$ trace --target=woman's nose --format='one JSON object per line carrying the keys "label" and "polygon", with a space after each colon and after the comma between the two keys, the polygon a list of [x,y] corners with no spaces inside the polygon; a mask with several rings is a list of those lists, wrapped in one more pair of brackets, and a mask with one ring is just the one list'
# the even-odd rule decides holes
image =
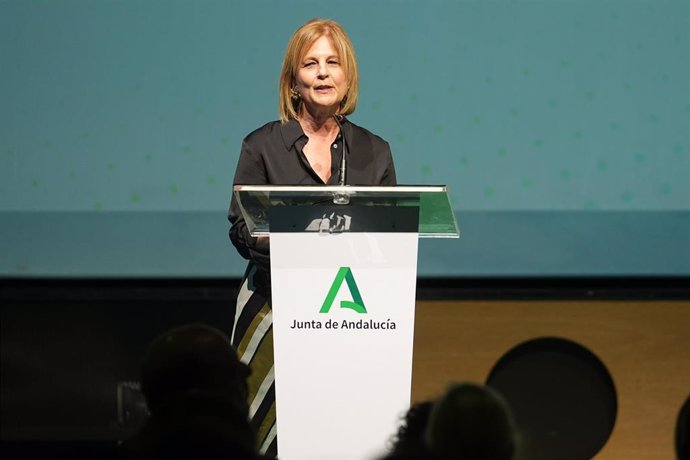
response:
{"label": "woman's nose", "polygon": [[327,64],[326,62],[322,62],[318,64],[318,77],[321,78],[326,78],[328,75],[328,69]]}

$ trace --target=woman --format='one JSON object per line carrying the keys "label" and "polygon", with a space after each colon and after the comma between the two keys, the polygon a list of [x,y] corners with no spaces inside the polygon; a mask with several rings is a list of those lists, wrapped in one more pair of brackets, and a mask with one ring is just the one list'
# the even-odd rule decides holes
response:
{"label": "woman", "polygon": [[[347,142],[347,185],[396,185],[396,176],[389,145],[381,138],[347,120],[344,116],[354,112],[358,95],[358,72],[353,46],[341,26],[332,20],[313,19],[295,31],[288,44],[280,77],[279,98],[280,120],[269,123],[251,133],[244,139],[234,181],[234,185],[337,185],[339,181],[339,167],[343,153],[343,143]],[[254,238],[250,235],[233,195],[229,215],[231,224],[230,239],[241,255],[249,261],[237,300],[237,308],[232,341],[242,360],[253,369],[249,380],[250,400],[250,417],[257,432],[260,451],[270,456],[276,454],[275,401],[273,374],[273,354],[269,246],[267,237]]]}

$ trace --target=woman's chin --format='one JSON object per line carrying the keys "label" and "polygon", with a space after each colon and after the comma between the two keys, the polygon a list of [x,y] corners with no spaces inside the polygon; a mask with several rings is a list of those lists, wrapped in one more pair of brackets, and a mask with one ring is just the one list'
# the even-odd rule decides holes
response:
{"label": "woman's chin", "polygon": [[337,100],[332,99],[327,101],[314,101],[306,105],[309,112],[314,114],[321,113],[326,113],[335,114],[340,104]]}

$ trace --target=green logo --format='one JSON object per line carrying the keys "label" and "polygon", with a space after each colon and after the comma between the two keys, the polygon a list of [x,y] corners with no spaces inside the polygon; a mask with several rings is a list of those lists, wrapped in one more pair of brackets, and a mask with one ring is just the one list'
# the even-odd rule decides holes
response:
{"label": "green logo", "polygon": [[321,308],[319,313],[328,313],[343,282],[346,281],[353,300],[351,301],[344,300],[340,302],[340,307],[352,309],[358,313],[367,313],[366,307],[365,307],[361,296],[350,267],[340,267]]}

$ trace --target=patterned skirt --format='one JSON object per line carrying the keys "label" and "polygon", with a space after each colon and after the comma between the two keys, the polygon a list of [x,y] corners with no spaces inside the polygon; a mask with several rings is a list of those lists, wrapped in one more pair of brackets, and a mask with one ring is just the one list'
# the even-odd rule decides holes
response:
{"label": "patterned skirt", "polygon": [[251,424],[257,436],[259,452],[268,457],[276,457],[277,451],[273,341],[272,312],[270,300],[270,284],[266,273],[257,269],[251,262],[245,274],[238,296],[232,338],[232,344],[237,350],[241,361],[249,365],[252,371],[248,381]]}

